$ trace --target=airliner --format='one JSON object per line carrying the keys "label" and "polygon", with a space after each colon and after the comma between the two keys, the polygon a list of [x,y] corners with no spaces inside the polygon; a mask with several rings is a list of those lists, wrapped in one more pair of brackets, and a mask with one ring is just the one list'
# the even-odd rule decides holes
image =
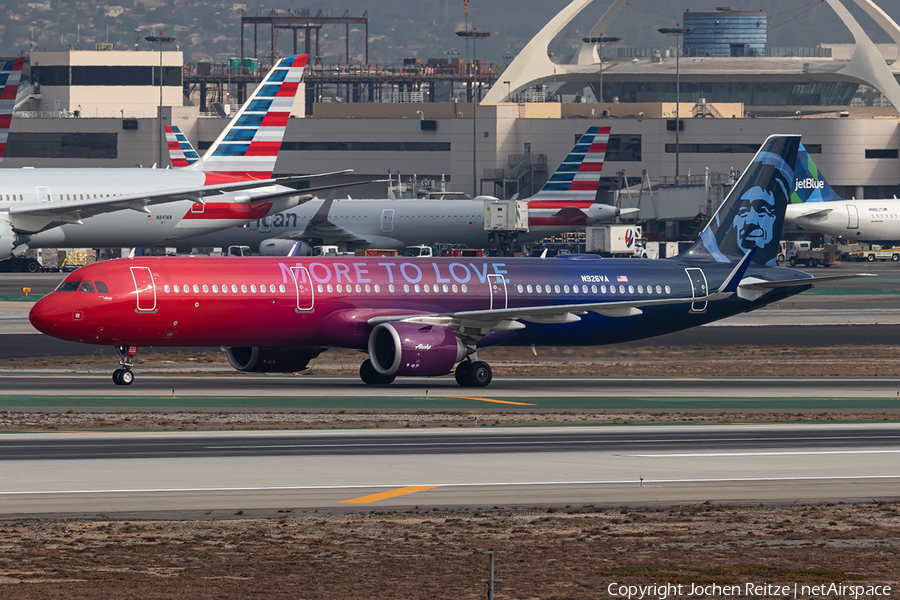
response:
{"label": "airliner", "polygon": [[755,309],[810,289],[818,282],[858,275],[814,277],[802,271],[774,266],[800,142],[798,135],[772,135],[766,140],[696,242],[686,253],[663,260],[605,259],[592,254],[543,258],[412,259],[400,257],[246,257],[166,257],[118,259],[89,265],[69,274],[56,290],[38,301],[29,313],[32,326],[48,335],[68,341],[115,345],[122,358],[111,379],[123,386],[134,381],[133,360],[139,346],[222,346],[233,368],[249,372],[295,372],[306,368],[309,362],[329,347],[348,348],[369,352],[359,369],[365,384],[387,384],[402,376],[441,376],[455,371],[456,382],[465,387],[484,387],[492,381],[491,365],[477,357],[480,349],[495,345],[599,345],[629,341],[687,329]]}
{"label": "airliner", "polygon": [[887,242],[900,245],[900,202],[897,198],[864,200],[845,200],[833,190],[801,144],[795,171],[794,187],[786,214],[786,219],[790,224],[836,237],[843,237],[846,241]]}
{"label": "airliner", "polygon": [[[201,160],[182,169],[91,168],[7,169],[0,171],[0,260],[22,254],[29,248],[115,247],[154,246],[260,219],[297,205],[304,197],[287,185],[337,173],[330,173],[273,179],[272,174],[295,96],[309,55],[283,57],[269,73]],[[8,71],[0,100],[0,126],[6,136],[21,71],[22,58],[7,63]],[[161,205],[151,213],[150,205]],[[21,260],[10,265],[14,270]]]}
{"label": "airliner", "polygon": [[[249,246],[264,256],[286,256],[297,241],[302,243],[300,254],[306,254],[311,246],[322,244],[337,245],[343,250],[366,248],[402,249],[407,246],[446,242],[481,248],[494,245],[500,241],[484,228],[484,201],[496,199],[487,195],[472,199],[457,200],[385,199],[316,199],[274,216],[257,219],[243,226],[192,238],[184,244],[196,247],[223,247],[236,244]],[[538,193],[528,199],[530,232],[517,234],[517,243],[529,243],[556,234],[611,220],[623,213],[637,212],[635,208],[620,210],[613,206],[595,201],[611,127],[590,127]],[[177,125],[167,132],[172,166],[188,166],[196,153]]]}

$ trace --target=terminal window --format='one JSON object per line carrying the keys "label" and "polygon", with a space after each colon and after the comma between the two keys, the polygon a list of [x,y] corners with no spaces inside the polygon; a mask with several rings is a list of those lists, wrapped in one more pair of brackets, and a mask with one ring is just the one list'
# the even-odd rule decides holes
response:
{"label": "terminal window", "polygon": [[898,159],[898,149],[865,149],[865,159]]}
{"label": "terminal window", "polygon": [[117,133],[18,133],[10,132],[6,149],[6,156],[20,158],[77,158],[100,159],[117,159]]}

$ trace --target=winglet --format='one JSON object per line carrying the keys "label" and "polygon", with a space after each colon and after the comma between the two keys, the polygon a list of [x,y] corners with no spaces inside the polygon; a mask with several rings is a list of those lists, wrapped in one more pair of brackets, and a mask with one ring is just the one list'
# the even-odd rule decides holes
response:
{"label": "winglet", "polygon": [[753,247],[743,257],[724,281],[718,289],[718,293],[735,293],[749,266],[758,247]]}
{"label": "winglet", "polygon": [[319,223],[323,223],[327,221],[330,210],[336,195],[336,190],[332,190],[328,195],[316,213],[310,221],[310,224]]}

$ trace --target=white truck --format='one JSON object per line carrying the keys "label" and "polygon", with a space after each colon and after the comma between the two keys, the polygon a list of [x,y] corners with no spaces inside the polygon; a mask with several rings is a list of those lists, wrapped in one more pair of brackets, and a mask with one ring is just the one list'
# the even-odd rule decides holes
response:
{"label": "white truck", "polygon": [[883,248],[874,244],[870,249],[851,252],[845,255],[851,260],[872,262],[876,260],[887,261],[887,260],[896,261],[900,260],[900,248]]}
{"label": "white truck", "polygon": [[641,227],[633,225],[603,225],[586,228],[586,251],[600,254],[606,256],[634,256],[638,241],[642,235]]}
{"label": "white truck", "polygon": [[785,243],[783,253],[784,259],[793,267],[799,264],[812,268],[819,266],[829,267],[833,264],[840,261],[840,253],[834,246],[830,245],[824,248],[811,248],[811,241],[790,241]]}

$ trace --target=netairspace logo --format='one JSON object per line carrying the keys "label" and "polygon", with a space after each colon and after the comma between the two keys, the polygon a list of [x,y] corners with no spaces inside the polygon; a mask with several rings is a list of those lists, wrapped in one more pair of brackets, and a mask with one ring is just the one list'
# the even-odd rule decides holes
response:
{"label": "netairspace logo", "polygon": [[804,179],[795,181],[795,190],[810,189],[824,189],[824,181],[818,181],[812,178],[806,178]]}
{"label": "netairspace logo", "polygon": [[673,597],[746,597],[750,598],[780,596],[792,598],[815,596],[833,596],[856,600],[864,598],[889,597],[892,591],[891,586],[835,583],[826,583],[813,585],[796,583],[792,585],[748,583],[732,585],[710,584],[706,585],[690,584],[671,584],[629,585],[613,582],[608,585],[607,594],[612,597],[619,597],[631,600],[666,600]]}

